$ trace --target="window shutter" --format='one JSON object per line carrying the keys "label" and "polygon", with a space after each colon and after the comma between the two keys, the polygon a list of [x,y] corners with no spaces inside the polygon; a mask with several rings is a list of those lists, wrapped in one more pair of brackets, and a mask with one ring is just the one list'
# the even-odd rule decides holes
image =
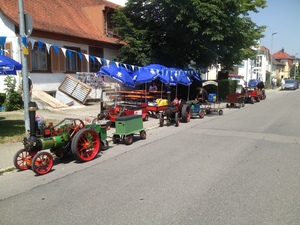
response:
{"label": "window shutter", "polygon": [[[88,72],[88,63],[86,58],[83,54],[82,56],[81,65],[81,71],[79,72]],[[87,50],[81,50],[82,53],[85,54],[87,53]]]}
{"label": "window shutter", "polygon": [[11,58],[13,58],[12,47],[12,42],[6,42],[4,45],[5,55]]}
{"label": "window shutter", "polygon": [[51,47],[50,53],[51,55],[51,71],[52,73],[61,72],[65,72],[66,70],[66,60],[64,55],[62,51],[60,49],[58,53],[58,55],[56,52],[54,48],[55,47]]}
{"label": "window shutter", "polygon": [[59,55],[60,51],[59,51],[58,55],[55,51],[54,47],[51,47],[50,51],[51,57],[51,71],[52,73],[59,72]]}

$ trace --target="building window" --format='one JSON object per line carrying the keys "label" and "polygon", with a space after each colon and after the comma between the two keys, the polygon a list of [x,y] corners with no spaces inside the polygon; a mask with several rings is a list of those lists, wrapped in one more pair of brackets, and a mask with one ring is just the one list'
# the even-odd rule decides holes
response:
{"label": "building window", "polygon": [[31,51],[32,71],[48,71],[48,54],[45,46],[41,47],[40,47],[36,44],[32,50]]}
{"label": "building window", "polygon": [[105,32],[107,37],[113,38],[113,37],[117,38],[118,37],[118,33],[115,28],[115,26],[112,20],[112,16],[114,13],[114,11],[108,11],[104,13],[104,22],[105,28],[104,26]]}
{"label": "building window", "polygon": [[[93,47],[90,46],[89,49],[89,54],[92,56],[96,57],[103,58],[103,48]],[[98,72],[100,69],[101,65],[97,59],[95,57],[94,62],[91,58],[89,61],[90,72]]]}
{"label": "building window", "polygon": [[67,49],[66,56],[66,71],[69,72],[77,72],[79,67],[78,68],[79,62],[79,58],[77,52],[80,52],[80,50],[79,48],[69,47],[64,47]]}

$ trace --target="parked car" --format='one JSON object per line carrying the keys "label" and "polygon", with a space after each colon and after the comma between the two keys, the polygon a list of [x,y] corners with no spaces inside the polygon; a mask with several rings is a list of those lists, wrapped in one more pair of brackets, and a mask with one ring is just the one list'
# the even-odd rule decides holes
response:
{"label": "parked car", "polygon": [[250,81],[249,79],[248,86],[248,87],[255,88],[253,87],[257,87],[257,86],[261,81],[258,79],[251,79]]}
{"label": "parked car", "polygon": [[286,79],[285,81],[284,90],[296,90],[298,88],[298,84],[296,80],[290,79]]}

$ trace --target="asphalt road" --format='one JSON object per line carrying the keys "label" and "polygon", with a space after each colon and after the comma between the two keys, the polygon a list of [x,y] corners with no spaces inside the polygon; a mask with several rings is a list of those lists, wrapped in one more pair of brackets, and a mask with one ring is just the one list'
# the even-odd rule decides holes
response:
{"label": "asphalt road", "polygon": [[52,172],[43,176],[35,176],[32,171],[12,172],[0,177],[0,224],[114,224],[146,224],[273,224],[300,224],[300,154],[299,150],[300,122],[298,116],[300,109],[300,90],[296,91],[280,91],[267,96],[267,100],[239,109],[226,109],[223,116],[215,115],[207,116],[203,119],[192,119],[190,123],[181,123],[179,127],[164,127],[152,130],[147,133],[147,139],[142,141],[137,139],[130,147],[120,144],[111,148],[95,160],[79,164],[73,161],[56,164]]}

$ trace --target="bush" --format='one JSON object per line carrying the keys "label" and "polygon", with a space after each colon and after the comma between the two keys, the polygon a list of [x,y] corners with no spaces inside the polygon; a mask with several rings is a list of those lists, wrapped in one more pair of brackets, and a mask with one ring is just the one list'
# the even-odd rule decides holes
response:
{"label": "bush", "polygon": [[6,111],[11,111],[18,110],[23,108],[23,104],[22,97],[20,93],[15,91],[16,85],[16,79],[12,76],[7,76],[4,80],[6,87],[5,89],[6,93],[6,97],[4,101],[4,106]]}
{"label": "bush", "polygon": [[0,93],[0,107],[3,105],[6,97],[6,94],[4,93]]}

